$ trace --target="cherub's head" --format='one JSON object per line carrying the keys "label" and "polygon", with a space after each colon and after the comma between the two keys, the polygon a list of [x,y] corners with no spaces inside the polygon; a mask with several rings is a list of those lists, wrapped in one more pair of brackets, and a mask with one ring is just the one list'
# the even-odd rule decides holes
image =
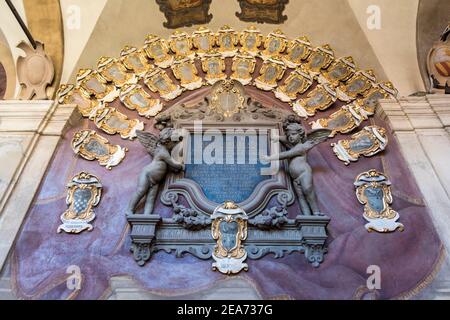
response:
{"label": "cherub's head", "polygon": [[183,138],[176,129],[172,128],[166,128],[160,131],[159,139],[159,143],[169,148],[169,149],[176,145],[178,142],[182,141]]}
{"label": "cherub's head", "polygon": [[301,124],[297,123],[291,123],[287,125],[286,125],[285,129],[286,135],[287,138],[289,143],[294,144],[294,145],[304,141],[306,134],[304,128]]}

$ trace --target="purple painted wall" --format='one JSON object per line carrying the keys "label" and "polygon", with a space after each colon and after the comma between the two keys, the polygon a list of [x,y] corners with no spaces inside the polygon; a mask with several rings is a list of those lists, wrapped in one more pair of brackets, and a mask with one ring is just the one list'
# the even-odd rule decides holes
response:
{"label": "purple painted wall", "polygon": [[[417,187],[401,155],[395,138],[388,133],[390,141],[386,152],[371,158],[363,158],[347,167],[335,157],[328,142],[321,144],[310,153],[309,159],[314,171],[314,180],[322,211],[330,216],[328,252],[322,265],[317,270],[307,263],[303,255],[295,253],[279,260],[269,256],[259,260],[248,260],[249,271],[239,275],[249,279],[264,298],[327,299],[352,299],[366,283],[368,265],[380,265],[382,278],[380,297],[385,299],[408,296],[427,283],[435,272],[442,255],[442,246]],[[69,146],[74,132],[84,128],[95,128],[92,122],[85,120],[79,127],[71,129],[63,138],[39,190],[18,238],[12,256],[12,277],[17,294],[22,298],[63,299],[73,294],[65,288],[66,268],[71,265],[79,266],[83,274],[82,289],[70,298],[93,299],[102,297],[109,287],[109,277],[116,275],[129,275],[143,287],[158,294],[179,295],[208,288],[225,276],[211,270],[211,261],[202,261],[189,255],[181,258],[161,252],[156,254],[145,267],[137,267],[130,252],[129,230],[125,216],[125,207],[134,188],[140,168],[151,160],[140,143],[122,140],[119,136],[108,136],[110,141],[130,148],[124,162],[111,171],[75,156]],[[394,199],[393,208],[399,212],[405,231],[388,234],[369,233],[364,229],[363,208],[356,199],[353,182],[357,174],[373,168],[384,172],[391,177]],[[77,235],[55,233],[60,222],[59,216],[65,211],[66,184],[73,176],[83,170],[98,175],[104,187],[103,199],[95,210],[97,217],[93,224],[95,230]],[[290,106],[275,99],[272,93],[264,93],[248,86],[249,93],[267,106],[286,108]],[[207,94],[208,87],[193,93],[186,93],[165,107]],[[170,208],[158,203],[156,211],[163,216],[170,216]],[[137,117],[136,113],[127,110],[116,102],[112,104],[131,117]],[[370,122],[387,127],[380,119],[371,119]],[[146,130],[153,130],[151,120],[146,120]],[[336,110],[332,109],[309,120],[327,115]],[[296,205],[291,208],[291,214],[296,214]],[[345,137],[340,135],[332,141]]]}

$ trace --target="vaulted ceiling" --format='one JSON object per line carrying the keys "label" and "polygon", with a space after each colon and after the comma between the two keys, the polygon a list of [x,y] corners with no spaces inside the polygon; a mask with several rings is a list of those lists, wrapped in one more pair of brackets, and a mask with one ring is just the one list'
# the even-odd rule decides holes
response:
{"label": "vaulted ceiling", "polygon": [[[423,77],[424,69],[424,56],[433,40],[438,38],[447,23],[445,13],[449,11],[450,2],[444,0],[306,0],[290,0],[286,6],[284,13],[288,18],[282,25],[261,24],[257,25],[265,34],[279,27],[290,37],[306,35],[316,47],[329,42],[337,57],[351,55],[359,68],[363,69],[372,68],[379,78],[392,81],[403,95],[425,90]],[[173,31],[162,26],[166,19],[155,0],[98,0],[94,1],[76,0],[60,0],[63,23],[64,40],[62,44],[64,48],[63,60],[57,62],[61,64],[61,78],[63,82],[72,82],[79,68],[95,67],[101,55],[116,57],[125,45],[142,46],[145,36],[150,33],[168,38]],[[212,0],[209,11],[213,16],[208,25],[212,30],[216,30],[226,23],[239,31],[252,24],[239,20],[235,13],[241,11],[237,0],[218,1]],[[25,37],[2,2],[0,10],[0,27],[4,34],[15,59],[20,52],[14,46],[18,39]],[[381,26],[380,30],[370,30],[367,25],[367,20],[371,17],[368,8],[373,5],[378,6],[380,10]],[[34,9],[28,0],[13,0],[24,17],[30,16],[30,10]],[[43,30],[34,31],[39,35],[44,31],[51,32],[52,27],[44,23]],[[36,6],[56,0],[41,0],[34,2]],[[199,26],[184,28],[190,32]],[[3,53],[0,57],[1,62],[6,59]]]}

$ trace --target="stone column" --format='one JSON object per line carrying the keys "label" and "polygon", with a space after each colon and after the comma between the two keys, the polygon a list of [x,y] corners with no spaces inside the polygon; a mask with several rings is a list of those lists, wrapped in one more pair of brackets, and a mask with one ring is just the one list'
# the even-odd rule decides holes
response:
{"label": "stone column", "polygon": [[78,112],[74,112],[75,105],[66,105],[60,106],[52,101],[0,101],[0,230],[0,270],[2,269],[26,214],[29,208],[59,141],[64,132],[65,128],[79,118]]}
{"label": "stone column", "polygon": [[428,207],[435,227],[446,249],[447,258],[438,277],[431,287],[426,290],[425,298],[450,298],[450,290],[442,290],[443,283],[450,289],[450,265],[449,261],[450,253],[450,129],[450,95],[442,95],[436,94],[419,97],[403,97],[398,100],[381,100],[378,112],[381,117],[388,121],[393,132],[398,140],[401,151],[410,169],[416,180]]}

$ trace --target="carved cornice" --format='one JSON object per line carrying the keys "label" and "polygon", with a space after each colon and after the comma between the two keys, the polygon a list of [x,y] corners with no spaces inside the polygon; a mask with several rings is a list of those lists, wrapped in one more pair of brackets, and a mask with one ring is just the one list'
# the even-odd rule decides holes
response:
{"label": "carved cornice", "polygon": [[379,115],[390,123],[391,127],[394,132],[401,131],[430,130],[448,129],[450,122],[450,95],[439,95],[428,95],[421,97],[402,97],[397,100],[393,99],[384,99],[379,101],[380,106],[379,111]]}

